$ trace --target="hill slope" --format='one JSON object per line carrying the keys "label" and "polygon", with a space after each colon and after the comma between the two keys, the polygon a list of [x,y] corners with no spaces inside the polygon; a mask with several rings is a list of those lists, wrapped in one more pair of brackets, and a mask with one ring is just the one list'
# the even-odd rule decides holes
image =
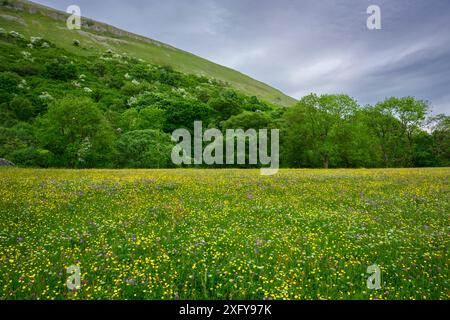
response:
{"label": "hill slope", "polygon": [[[47,7],[23,0],[1,0],[0,5],[0,27],[16,30],[28,37],[34,36],[45,37],[61,47],[74,53],[87,56],[94,53],[103,52],[109,49],[115,52],[124,53],[153,64],[164,65],[169,65],[182,72],[207,76],[227,82],[236,89],[250,95],[254,95],[269,102],[285,106],[293,105],[295,100],[276,89],[236,71],[214,63],[189,53],[151,39],[127,32],[106,24],[83,18],[81,30],[68,30],[66,24],[67,14]],[[74,39],[80,40],[82,44],[79,48],[72,45]]]}

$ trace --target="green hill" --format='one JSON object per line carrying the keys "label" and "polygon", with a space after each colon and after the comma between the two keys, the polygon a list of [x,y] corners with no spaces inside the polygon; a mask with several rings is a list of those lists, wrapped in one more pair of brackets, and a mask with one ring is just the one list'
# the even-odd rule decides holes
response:
{"label": "green hill", "polygon": [[[284,106],[293,105],[296,101],[278,90],[236,71],[214,63],[189,53],[157,41],[121,30],[112,26],[89,19],[83,18],[81,30],[69,30],[66,26],[67,14],[63,12],[27,1],[19,0],[0,0],[0,26],[8,30],[15,30],[28,37],[34,36],[46,38],[58,46],[76,54],[88,56],[108,50],[120,53],[124,53],[152,64],[161,65],[170,65],[176,70],[186,73],[200,75],[229,83],[232,87],[246,94],[255,96],[269,102]],[[72,45],[75,38],[83,44],[78,47]]]}

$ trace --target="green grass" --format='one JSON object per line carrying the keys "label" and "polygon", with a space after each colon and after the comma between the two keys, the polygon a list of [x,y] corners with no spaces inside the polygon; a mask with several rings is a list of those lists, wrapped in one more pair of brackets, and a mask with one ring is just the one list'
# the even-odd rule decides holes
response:
{"label": "green grass", "polygon": [[[254,95],[269,102],[285,106],[292,106],[296,101],[278,90],[236,71],[214,63],[189,53],[150,39],[138,36],[92,20],[87,20],[92,27],[72,31],[66,28],[66,14],[49,8],[23,1],[14,0],[8,2],[22,3],[26,10],[19,11],[0,6],[0,27],[5,29],[18,31],[27,37],[36,36],[46,38],[60,47],[80,55],[92,55],[110,49],[118,53],[125,53],[136,58],[144,60],[149,63],[160,65],[170,65],[183,73],[203,75],[230,83],[236,89],[250,95]],[[81,47],[76,47],[71,44],[75,38],[81,41]],[[93,26],[100,27],[100,31],[92,29]]]}
{"label": "green grass", "polygon": [[[0,169],[0,299],[311,299],[449,299],[449,168],[434,169],[350,170],[283,170],[276,176],[262,177],[257,170],[48,170]],[[82,289],[74,293],[66,288],[66,268],[74,264],[81,268]],[[367,267],[376,263],[382,271],[382,290],[367,290]]]}

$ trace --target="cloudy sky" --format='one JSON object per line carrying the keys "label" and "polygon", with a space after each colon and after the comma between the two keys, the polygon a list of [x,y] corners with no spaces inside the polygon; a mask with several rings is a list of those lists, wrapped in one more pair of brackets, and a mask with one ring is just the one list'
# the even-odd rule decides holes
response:
{"label": "cloudy sky", "polygon": [[[81,7],[82,15],[167,43],[215,62],[238,70],[271,85],[296,98],[312,93],[348,93],[362,104],[372,104],[389,96],[405,96],[409,95],[428,100],[432,103],[434,113],[450,113],[450,0],[444,0],[222,0],[34,0],[40,3],[65,11],[69,5],[76,4]],[[367,7],[374,4],[381,8],[382,30],[368,30],[367,25]]]}

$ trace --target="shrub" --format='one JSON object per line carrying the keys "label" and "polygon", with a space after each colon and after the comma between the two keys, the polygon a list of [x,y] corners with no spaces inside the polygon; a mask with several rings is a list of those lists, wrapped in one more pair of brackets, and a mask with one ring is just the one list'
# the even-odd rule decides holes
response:
{"label": "shrub", "polygon": [[57,61],[59,62],[52,62],[48,63],[45,65],[46,71],[46,75],[50,78],[57,80],[62,80],[66,81],[69,80],[73,80],[77,78],[77,69],[75,65],[69,63],[65,63],[61,62]]}
{"label": "shrub", "polygon": [[19,88],[19,84],[21,83],[21,78],[16,73],[10,72],[1,72],[0,75],[0,91],[3,91],[9,94],[13,93],[18,92]]}
{"label": "shrub", "polygon": [[11,69],[13,71],[19,75],[22,76],[35,76],[41,74],[43,71],[41,65],[39,65],[28,63],[20,63],[22,64],[17,64],[12,66]]}
{"label": "shrub", "polygon": [[19,149],[11,153],[10,157],[14,163],[21,166],[32,167],[40,167],[45,168],[50,166],[52,161],[53,154],[49,151],[44,149],[36,149],[33,147],[28,147],[23,149]]}
{"label": "shrub", "polygon": [[124,134],[117,142],[117,149],[119,153],[119,164],[122,166],[132,168],[158,168],[170,166],[170,157],[173,146],[170,136],[158,130],[139,130]]}
{"label": "shrub", "polygon": [[15,115],[18,120],[23,121],[27,121],[34,116],[34,109],[32,104],[28,99],[23,97],[17,96],[10,103],[9,108]]}

